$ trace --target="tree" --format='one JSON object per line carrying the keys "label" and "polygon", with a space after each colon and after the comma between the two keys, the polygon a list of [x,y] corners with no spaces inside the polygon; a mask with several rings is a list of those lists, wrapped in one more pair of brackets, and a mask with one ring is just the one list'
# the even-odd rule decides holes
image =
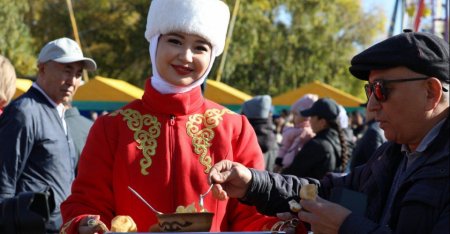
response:
{"label": "tree", "polygon": [[[85,55],[94,58],[98,66],[98,70],[94,73],[102,76],[122,79],[138,85],[142,87],[145,78],[149,76],[150,72],[150,66],[148,50],[148,43],[144,37],[146,21],[146,17],[149,5],[147,0],[122,1],[118,0],[80,0],[78,1],[73,1],[73,8],[79,32],[82,49]],[[31,3],[36,10],[33,15],[29,16],[29,25],[33,24],[32,33],[41,47],[47,42],[60,37],[68,37],[73,39],[73,32],[67,8],[66,1],[50,0],[38,0]]]}
{"label": "tree", "polygon": [[[298,87],[313,80],[317,80],[327,83],[351,93],[363,96],[363,92],[361,82],[351,78],[348,69],[350,58],[355,54],[358,47],[362,47],[370,43],[375,34],[381,31],[384,22],[380,21],[380,12],[363,13],[359,1],[345,0],[337,0],[323,1],[317,0],[253,1],[249,0],[242,3],[239,17],[235,26],[235,31],[228,56],[223,81],[252,94],[267,94],[276,95]],[[280,8],[285,9],[285,14],[291,15],[291,22],[287,24],[280,21]]]}
{"label": "tree", "polygon": [[35,72],[36,62],[32,44],[33,40],[30,36],[28,26],[23,22],[24,15],[29,9],[28,2],[24,0],[8,1],[10,0],[0,0],[0,20],[1,24],[0,31],[0,53],[9,59],[15,67],[17,75],[20,77],[30,75]]}

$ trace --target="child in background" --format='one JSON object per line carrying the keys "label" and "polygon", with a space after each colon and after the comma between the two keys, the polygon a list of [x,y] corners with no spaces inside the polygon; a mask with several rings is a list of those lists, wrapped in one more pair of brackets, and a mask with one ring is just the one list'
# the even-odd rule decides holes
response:
{"label": "child in background", "polygon": [[291,107],[291,113],[293,117],[293,127],[285,127],[283,131],[281,145],[278,152],[278,156],[275,161],[274,172],[282,173],[283,169],[289,167],[292,163],[297,153],[308,140],[314,137],[314,133],[311,128],[309,122],[309,117],[305,117],[300,114],[300,110],[301,111],[308,109],[312,106],[314,102],[318,100],[318,96],[314,94],[306,94],[296,101]]}

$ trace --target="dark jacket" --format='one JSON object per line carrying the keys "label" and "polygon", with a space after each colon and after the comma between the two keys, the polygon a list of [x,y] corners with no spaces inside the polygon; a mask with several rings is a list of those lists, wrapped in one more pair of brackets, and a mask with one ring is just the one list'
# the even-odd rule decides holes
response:
{"label": "dark jacket", "polygon": [[47,232],[58,232],[61,224],[60,204],[70,193],[70,187],[74,177],[74,171],[77,160],[74,149],[73,143],[65,133],[62,123],[57,111],[41,92],[32,87],[23,95],[9,105],[0,117],[0,137],[1,141],[0,152],[0,202],[7,198],[11,198],[22,192],[42,192],[50,189],[54,196],[55,209],[52,211],[50,219],[46,224]]}
{"label": "dark jacket", "polygon": [[275,135],[273,131],[273,125],[271,120],[269,119],[263,119],[248,118],[249,121],[255,131],[258,141],[259,146],[260,146],[263,153],[264,153],[277,147],[276,142]]}
{"label": "dark jacket", "polygon": [[[329,175],[320,181],[319,195],[327,200],[333,188],[343,187],[366,194],[368,201],[365,217],[350,214],[341,226],[338,233],[449,233],[450,208],[449,173],[449,122],[447,118],[439,134],[427,148],[419,158],[420,164],[407,174],[405,180],[399,185],[399,189],[395,195],[388,225],[382,226],[378,224],[396,171],[403,157],[400,145],[388,142],[379,147],[367,164],[356,168],[349,175],[342,177],[336,177]],[[259,171],[252,170],[253,181],[243,202],[249,204],[255,205],[262,214],[274,215],[277,213],[289,211],[288,200],[293,199],[298,199],[298,191],[302,184],[309,183],[313,181],[290,176],[286,176]],[[271,188],[269,192],[266,188]]]}
{"label": "dark jacket", "polygon": [[323,177],[327,172],[331,172],[335,170],[337,162],[340,158],[341,152],[341,147],[337,131],[331,128],[328,128],[317,133],[315,137],[308,141],[296,155],[293,162],[290,166],[283,170],[283,174],[294,175],[300,177],[310,177],[319,179]]}
{"label": "dark jacket", "polygon": [[258,139],[258,143],[263,153],[265,164],[266,170],[271,171],[273,170],[274,163],[277,156],[278,146],[276,140],[272,122],[270,118],[250,118],[248,119],[254,130]]}
{"label": "dark jacket", "polygon": [[363,135],[361,139],[357,141],[356,146],[352,154],[350,167],[352,169],[357,166],[361,165],[367,162],[372,154],[374,153],[376,149],[386,141],[383,130],[379,127],[379,123],[373,120],[372,120],[367,123],[367,128]]}

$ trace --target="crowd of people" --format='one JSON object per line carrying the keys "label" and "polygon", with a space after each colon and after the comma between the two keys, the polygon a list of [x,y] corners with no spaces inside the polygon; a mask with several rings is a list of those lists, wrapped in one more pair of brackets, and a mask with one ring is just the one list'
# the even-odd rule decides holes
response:
{"label": "crowd of people", "polygon": [[[449,197],[449,43],[434,35],[407,31],[378,43],[353,57],[349,70],[352,75],[368,83],[364,86],[368,101],[359,110],[349,113],[333,99],[310,93],[298,98],[287,112],[274,119],[271,96],[259,95],[242,104],[241,113],[235,113],[203,96],[202,87],[217,57],[223,53],[230,15],[229,7],[222,0],[153,0],[150,6],[144,35],[149,42],[152,76],[146,80],[143,97],[115,111],[98,117],[93,122],[84,117],[70,103],[81,82],[83,69],[94,71],[98,67],[93,59],[85,57],[77,43],[69,38],[60,38],[47,43],[39,53],[37,79],[26,93],[11,102],[15,86],[16,73],[9,60],[0,55],[0,202],[26,192],[48,193],[51,213],[45,224],[46,233],[73,233],[90,234],[108,231],[114,218],[120,215],[130,216],[139,232],[160,231],[157,218],[127,187],[133,188],[156,209],[164,213],[174,213],[178,207],[192,204],[215,214],[209,231],[284,231],[288,233],[392,233],[448,233],[450,212]],[[309,184],[316,185],[318,196],[312,200],[301,199],[300,189]],[[199,195],[207,191],[211,184],[213,194],[204,198],[204,204],[198,204]],[[291,209],[292,200],[301,204],[301,211]]]}

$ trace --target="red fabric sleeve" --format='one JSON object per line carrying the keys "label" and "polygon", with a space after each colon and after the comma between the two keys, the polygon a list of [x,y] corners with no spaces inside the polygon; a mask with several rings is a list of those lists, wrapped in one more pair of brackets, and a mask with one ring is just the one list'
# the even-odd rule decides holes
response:
{"label": "red fabric sleeve", "polygon": [[114,148],[106,137],[112,133],[106,133],[107,125],[103,118],[99,118],[92,127],[90,132],[84,149],[81,156],[84,159],[80,161],[78,173],[72,187],[72,193],[67,200],[61,204],[61,210],[64,226],[71,222],[65,233],[78,233],[78,229],[74,229],[73,226],[78,227],[79,220],[89,214],[100,215],[100,219],[109,227],[113,217],[114,201],[112,186],[113,154],[110,150]]}

